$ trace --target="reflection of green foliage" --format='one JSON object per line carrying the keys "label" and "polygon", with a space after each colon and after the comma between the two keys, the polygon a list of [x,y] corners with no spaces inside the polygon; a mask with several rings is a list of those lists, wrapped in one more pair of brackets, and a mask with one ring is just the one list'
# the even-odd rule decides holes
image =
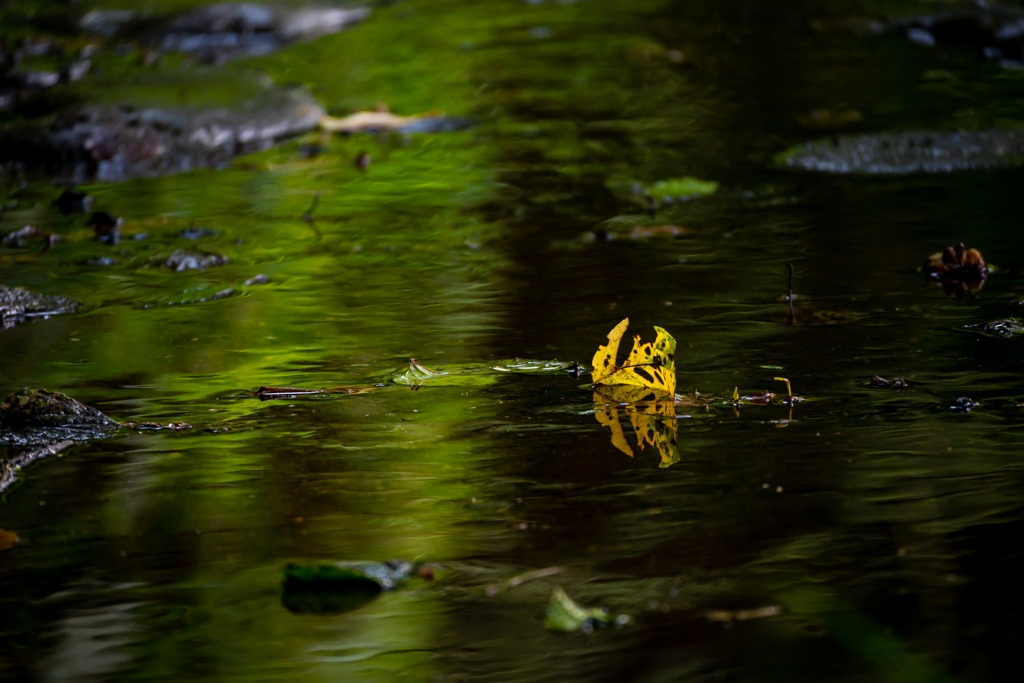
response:
{"label": "reflection of green foliage", "polygon": [[868,661],[895,683],[953,683],[958,680],[924,657],[910,648],[876,622],[863,614],[850,609],[844,609],[828,596],[809,586],[784,596],[785,604],[797,614],[811,613],[820,618],[831,636],[853,653]]}
{"label": "reflection of green foliage", "polygon": [[290,564],[285,568],[282,602],[289,611],[298,614],[312,613],[317,614],[339,613],[356,609],[373,600],[382,590],[381,584],[363,572],[350,567],[334,565],[304,565]]}
{"label": "reflection of green foliage", "polygon": [[372,588],[364,583],[352,583],[346,586],[339,585],[315,587],[285,585],[282,594],[282,603],[286,609],[295,614],[337,614],[351,611],[362,607],[370,602],[380,594],[380,587]]}

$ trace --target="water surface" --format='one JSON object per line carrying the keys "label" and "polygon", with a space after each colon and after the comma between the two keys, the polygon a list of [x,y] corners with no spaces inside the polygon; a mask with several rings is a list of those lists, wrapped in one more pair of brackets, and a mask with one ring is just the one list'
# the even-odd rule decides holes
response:
{"label": "water surface", "polygon": [[[959,50],[925,50],[896,37],[811,30],[810,21],[879,11],[856,3],[661,2],[487,3],[423,0],[382,7],[362,26],[269,56],[225,64],[226,73],[259,72],[306,87],[334,114],[386,104],[401,114],[440,110],[477,121],[471,129],[434,135],[307,137],[219,169],[87,188],[102,209],[126,218],[123,232],[148,234],[112,248],[93,241],[81,218],[61,216],[49,203],[58,192],[41,181],[3,191],[19,205],[0,214],[0,233],[31,224],[66,237],[56,249],[0,250],[0,281],[83,301],[81,312],[20,325],[0,333],[0,387],[5,395],[25,385],[62,391],[121,420],[191,423],[192,430],[145,432],[79,445],[30,468],[0,502],[0,528],[16,531],[22,543],[0,554],[0,674],[28,680],[565,680],[892,681],[992,680],[1016,659],[1022,603],[1017,535],[1024,517],[1020,468],[1022,367],[1016,340],[983,336],[968,326],[1020,313],[1019,170],[891,177],[801,175],[773,169],[771,155],[792,144],[834,133],[798,123],[816,108],[861,113],[843,132],[988,127],[1023,118],[1023,76]],[[678,453],[639,448],[624,416],[632,458],[617,449],[597,419],[587,376],[494,374],[472,382],[410,387],[387,382],[414,357],[432,370],[521,358],[587,362],[610,328],[626,316],[646,338],[658,324],[676,336],[679,394],[784,391],[782,375],[806,401],[800,405],[677,407]],[[350,613],[296,616],[281,605],[281,569],[292,560],[383,560],[394,557],[439,564],[436,582],[414,581]],[[655,222],[689,229],[679,238],[587,242],[578,238],[610,219],[647,210],[609,189],[609,177],[652,182],[684,176],[718,181],[717,194],[661,208]],[[1000,268],[976,294],[950,299],[917,271],[925,256],[962,240]],[[555,584],[580,601],[633,617],[624,628],[570,635],[545,632],[542,614]],[[229,256],[226,266],[178,274],[148,266],[150,258],[192,245]],[[259,385],[313,387],[380,384],[372,393],[259,401]],[[551,565],[566,571],[492,597],[486,586]],[[772,606],[776,616],[722,622],[716,615]],[[873,374],[909,380],[904,393],[866,386]],[[786,306],[787,262],[795,265],[795,321]],[[961,395],[981,404],[967,415],[948,408]],[[192,242],[177,235],[197,225],[217,232]],[[362,150],[374,158],[365,174],[352,161]],[[320,192],[313,224],[300,218]],[[119,261],[105,268],[87,262],[105,254]],[[326,151],[308,159],[300,146],[314,143]],[[271,278],[266,285],[241,285],[259,272]],[[202,302],[228,286],[236,296]]]}

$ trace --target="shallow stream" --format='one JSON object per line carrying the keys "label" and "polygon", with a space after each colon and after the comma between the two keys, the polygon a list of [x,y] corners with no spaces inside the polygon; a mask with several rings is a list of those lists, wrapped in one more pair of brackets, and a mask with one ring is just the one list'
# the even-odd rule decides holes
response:
{"label": "shallow stream", "polygon": [[[213,680],[477,681],[984,681],[1018,663],[1024,601],[1018,531],[1024,528],[1022,340],[991,335],[971,326],[1024,314],[1019,169],[893,176],[835,175],[780,170],[772,158],[791,145],[839,133],[986,128],[1024,120],[1024,75],[964,50],[813,27],[879,11],[873,3],[610,0],[559,2],[411,0],[380,6],[362,25],[269,55],[196,68],[225,79],[256,73],[306,88],[333,115],[386,105],[401,115],[437,110],[473,121],[471,128],[430,134],[333,136],[315,132],[221,168],[85,187],[101,210],[126,219],[117,247],[94,241],[82,215],[63,216],[51,203],[60,192],[43,180],[2,186],[0,234],[32,225],[65,238],[50,250],[0,248],[0,283],[77,299],[81,310],[0,330],[0,395],[28,386],[63,392],[120,420],[190,423],[182,431],[138,431],[74,446],[27,469],[0,501],[0,526],[21,540],[0,554],[0,678],[50,681]],[[621,418],[632,457],[616,447],[598,418],[587,374],[483,372],[414,387],[389,381],[415,358],[430,370],[492,366],[518,358],[588,363],[610,329],[628,315],[631,331],[650,341],[656,324],[676,336],[677,394],[715,396],[716,404],[675,407],[676,448],[639,447],[628,417]],[[436,580],[415,579],[348,613],[295,614],[282,604],[282,570],[290,561],[389,560],[431,563]],[[926,256],[962,241],[998,268],[962,300],[927,281],[919,269]],[[586,634],[545,631],[543,614],[555,585],[583,604],[630,616],[628,624]],[[619,188],[684,177],[716,181],[714,194],[649,208]],[[227,256],[227,264],[180,273],[152,266],[153,259],[190,246]],[[165,82],[111,56],[93,84]],[[373,391],[259,400],[260,386],[319,388],[360,385]],[[731,406],[732,391],[785,393],[784,376],[804,403]],[[486,587],[549,566],[564,571],[491,595]],[[677,225],[683,235],[631,239],[630,226]],[[858,113],[824,128],[803,125],[820,110]],[[904,392],[868,385],[874,375],[907,379]],[[881,3],[888,12],[920,10],[915,3]],[[787,304],[788,262],[794,267],[792,316]]]}

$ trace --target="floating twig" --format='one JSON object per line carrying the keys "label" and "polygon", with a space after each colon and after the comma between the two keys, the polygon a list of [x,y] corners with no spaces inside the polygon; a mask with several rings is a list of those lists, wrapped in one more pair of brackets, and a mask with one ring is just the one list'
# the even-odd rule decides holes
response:
{"label": "floating twig", "polygon": [[279,387],[261,386],[254,394],[262,400],[283,399],[301,396],[313,395],[344,394],[352,395],[369,393],[379,387],[375,385],[353,385],[351,386],[340,386],[321,389],[311,389],[288,387]]}
{"label": "floating twig", "polygon": [[313,214],[318,207],[320,202],[320,193],[321,192],[317,191],[314,196],[312,203],[308,210],[301,216],[302,220],[308,223],[313,223]]}
{"label": "floating twig", "polygon": [[708,620],[729,623],[733,621],[742,621],[751,619],[775,616],[781,613],[781,609],[778,605],[746,610],[729,611],[723,610],[709,610],[705,612],[705,616]]}
{"label": "floating twig", "polygon": [[487,595],[492,597],[500,593],[511,589],[528,582],[547,577],[559,574],[565,571],[565,567],[555,566],[524,573],[509,579],[502,584],[491,584],[486,589]]}
{"label": "floating twig", "polygon": [[787,299],[789,310],[789,318],[787,324],[791,326],[795,325],[795,312],[793,302],[795,298],[793,292],[794,268],[791,263],[785,263],[789,270],[789,278]]}

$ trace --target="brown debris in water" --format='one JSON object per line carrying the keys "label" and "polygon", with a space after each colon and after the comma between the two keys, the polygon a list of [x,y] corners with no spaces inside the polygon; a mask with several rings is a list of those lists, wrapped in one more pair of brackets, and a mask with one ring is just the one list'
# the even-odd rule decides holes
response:
{"label": "brown debris in water", "polygon": [[705,616],[708,620],[729,623],[733,621],[741,621],[758,618],[762,618],[774,616],[781,614],[782,609],[778,606],[769,606],[755,609],[730,611],[724,610],[709,610],[705,612]]}
{"label": "brown debris in water", "polygon": [[162,423],[154,422],[127,422],[121,423],[124,427],[132,429],[151,431],[164,430],[181,431],[187,429],[192,429],[193,425],[183,422]]}
{"label": "brown debris in water", "polygon": [[981,290],[991,270],[980,251],[976,249],[965,249],[963,242],[933,254],[926,259],[923,268],[926,278],[931,282],[941,284],[947,296],[963,300],[968,292],[976,292]]}
{"label": "brown debris in water", "polygon": [[873,386],[893,389],[894,391],[901,392],[907,388],[908,384],[904,378],[898,377],[891,380],[875,375],[870,380],[869,385]]}
{"label": "brown debris in water", "polygon": [[14,532],[2,529],[0,529],[0,550],[6,550],[12,548],[20,542],[18,535]]}

